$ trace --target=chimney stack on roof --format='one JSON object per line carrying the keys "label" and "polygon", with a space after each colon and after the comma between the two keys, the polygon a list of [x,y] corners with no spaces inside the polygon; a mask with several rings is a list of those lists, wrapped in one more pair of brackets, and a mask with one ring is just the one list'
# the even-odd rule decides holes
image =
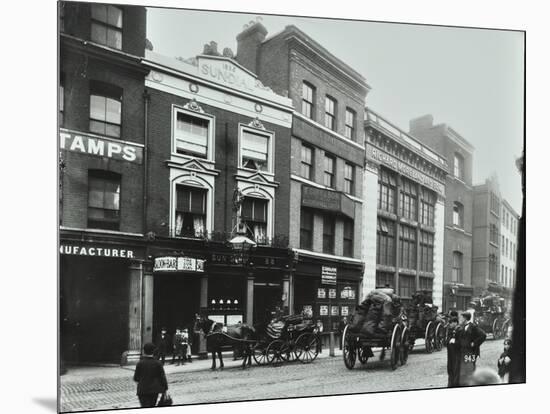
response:
{"label": "chimney stack on roof", "polygon": [[257,73],[257,61],[260,45],[265,39],[268,32],[264,25],[261,22],[261,18],[257,17],[255,21],[251,21],[247,24],[243,26],[243,31],[237,35],[237,54],[236,59],[241,65],[255,73]]}

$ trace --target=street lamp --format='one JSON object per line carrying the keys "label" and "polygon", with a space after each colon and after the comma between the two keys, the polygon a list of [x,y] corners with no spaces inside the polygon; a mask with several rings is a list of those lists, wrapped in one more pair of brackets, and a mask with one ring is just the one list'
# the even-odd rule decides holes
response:
{"label": "street lamp", "polygon": [[229,242],[232,248],[234,257],[235,257],[237,263],[242,263],[244,267],[248,264],[248,260],[250,256],[251,249],[257,245],[255,242],[244,235],[240,234],[231,239]]}

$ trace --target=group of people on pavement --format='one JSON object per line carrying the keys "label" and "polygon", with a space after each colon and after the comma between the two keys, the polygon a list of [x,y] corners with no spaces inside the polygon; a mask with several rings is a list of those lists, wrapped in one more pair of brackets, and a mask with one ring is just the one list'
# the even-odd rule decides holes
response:
{"label": "group of people on pavement", "polygon": [[190,349],[191,345],[192,337],[190,336],[187,328],[182,329],[177,327],[172,338],[168,333],[164,326],[157,338],[156,343],[155,357],[161,361],[163,366],[165,363],[166,355],[172,354],[172,364],[178,365],[183,364],[186,362],[192,362]]}
{"label": "group of people on pavement", "polygon": [[447,357],[448,387],[454,387],[497,383],[506,381],[510,369],[511,363],[510,353],[511,347],[511,340],[507,339],[504,342],[504,351],[497,362],[498,372],[498,377],[493,371],[485,369],[480,370],[476,370],[476,363],[480,355],[480,346],[486,339],[486,333],[473,322],[471,312],[466,311],[462,313],[460,322],[457,311],[451,311],[448,325],[446,342],[447,344]]}

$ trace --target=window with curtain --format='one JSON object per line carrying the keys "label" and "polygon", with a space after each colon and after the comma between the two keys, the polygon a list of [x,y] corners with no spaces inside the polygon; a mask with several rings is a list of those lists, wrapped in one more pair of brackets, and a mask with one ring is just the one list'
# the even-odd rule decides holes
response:
{"label": "window with curtain", "polygon": [[395,231],[395,225],[394,221],[378,218],[377,225],[377,259],[375,263],[388,266],[395,266],[395,240],[396,236]]}
{"label": "window with curtain", "polygon": [[345,131],[344,133],[346,137],[352,140],[356,140],[355,127],[355,122],[356,116],[355,111],[349,108],[346,108],[345,121]]}
{"label": "window with curtain", "polygon": [[420,270],[426,272],[433,272],[433,266],[434,244],[434,234],[423,231],[420,231]]}
{"label": "window with curtain", "polygon": [[313,223],[314,215],[312,211],[308,209],[303,208],[301,209],[300,228],[300,248],[303,249],[312,250],[313,246]]}
{"label": "window with curtain", "polygon": [[267,243],[267,223],[268,219],[267,215],[268,209],[268,200],[250,197],[245,197],[243,201],[241,212],[241,217],[245,223],[247,228],[247,236],[259,244],[263,244]]}
{"label": "window with curtain", "polygon": [[334,254],[334,233],[335,221],[334,216],[326,213],[323,217],[323,253]]}
{"label": "window with curtain", "polygon": [[176,123],[174,131],[175,149],[177,153],[202,158],[208,158],[208,140],[210,121],[207,119],[191,115],[185,112],[176,110]]}
{"label": "window with curtain", "polygon": [[460,180],[464,180],[464,159],[460,154],[456,153],[454,155],[454,176]]}
{"label": "window with curtain", "polygon": [[392,213],[396,213],[396,180],[394,174],[385,169],[381,168],[378,181],[378,209],[386,211]]}
{"label": "window with curtain", "polygon": [[453,221],[453,225],[457,227],[462,228],[464,227],[464,208],[463,206],[460,202],[457,201],[453,202],[453,215],[452,219]]}
{"label": "window with curtain", "polygon": [[404,225],[400,225],[400,237],[399,241],[400,261],[399,266],[402,268],[412,269],[416,269],[416,229],[412,227]]}
{"label": "window with curtain", "polygon": [[207,190],[183,185],[176,185],[176,201],[175,224],[174,232],[175,236],[188,237],[205,237],[206,233],[206,200]]}
{"label": "window with curtain", "polygon": [[270,155],[269,150],[269,136],[246,130],[242,130],[241,142],[242,166],[249,169],[265,171],[269,171],[269,159]]}
{"label": "window with curtain", "polygon": [[123,12],[121,8],[112,5],[98,4],[91,4],[91,40],[98,43],[117,49],[122,49]]}
{"label": "window with curtain", "polygon": [[349,193],[347,194],[353,195],[354,193],[354,181],[355,169],[353,165],[348,163],[345,163],[344,170],[344,192]]}
{"label": "window with curtain", "polygon": [[422,195],[420,207],[420,219],[421,223],[433,227],[434,225],[435,205],[437,198],[436,194],[433,192],[422,188]]}
{"label": "window with curtain", "polygon": [[353,257],[353,243],[354,225],[354,221],[349,219],[344,220],[343,243],[343,255],[349,257]]}
{"label": "window with curtain", "polygon": [[333,130],[337,129],[336,128],[336,100],[330,96],[326,96],[325,99],[325,126],[330,129]]}
{"label": "window with curtain", "polygon": [[402,186],[400,192],[399,206],[400,208],[400,215],[405,218],[412,220],[417,221],[417,185],[412,181],[402,177]]}
{"label": "window with curtain", "polygon": [[451,281],[453,282],[462,283],[463,279],[463,255],[462,253],[458,251],[454,251],[453,253],[452,272],[452,277]]}
{"label": "window with curtain", "polygon": [[108,171],[98,170],[89,170],[88,175],[88,214],[87,227],[94,228],[112,230],[119,230],[120,224],[120,205],[121,177],[119,174]]}
{"label": "window with curtain", "polygon": [[103,135],[112,136],[117,138],[121,137],[121,125],[122,93],[122,89],[116,86],[97,81],[90,81],[90,99],[89,128],[91,132]]}
{"label": "window with curtain", "polygon": [[314,92],[315,88],[311,85],[303,81],[302,88],[302,102],[301,113],[310,119],[314,119]]}
{"label": "window with curtain", "polygon": [[329,155],[325,154],[324,161],[324,185],[331,188],[334,188],[335,181],[334,176],[335,178],[335,158]]}
{"label": "window with curtain", "polygon": [[301,176],[305,178],[310,180],[312,179],[313,165],[313,149],[310,147],[302,144],[301,151]]}

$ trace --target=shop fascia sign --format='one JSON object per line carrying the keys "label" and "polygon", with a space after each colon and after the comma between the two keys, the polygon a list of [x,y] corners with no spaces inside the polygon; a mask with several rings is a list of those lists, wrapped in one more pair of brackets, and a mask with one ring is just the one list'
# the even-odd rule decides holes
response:
{"label": "shop fascia sign", "polygon": [[129,259],[136,258],[134,250],[110,247],[100,246],[80,246],[76,245],[60,244],[60,254],[80,256],[102,257],[121,258]]}
{"label": "shop fascia sign", "polygon": [[337,277],[337,268],[335,267],[323,266],[321,268],[321,282],[322,284],[331,285],[336,285]]}
{"label": "shop fascia sign", "polygon": [[355,215],[354,202],[341,194],[343,193],[304,185],[302,188],[302,206],[311,207],[341,213],[353,219]]}
{"label": "shop fascia sign", "polygon": [[154,264],[153,271],[173,272],[182,271],[200,272],[204,272],[204,259],[199,259],[188,257],[158,257],[154,259]]}
{"label": "shop fascia sign", "polygon": [[366,148],[366,154],[368,158],[375,160],[412,179],[432,189],[441,195],[445,195],[445,190],[444,185],[407,164],[371,145],[367,143]]}
{"label": "shop fascia sign", "polygon": [[138,145],[132,144],[128,142],[90,134],[63,129],[60,129],[60,149],[99,157],[103,157],[140,164],[142,163],[143,155],[143,148]]}

